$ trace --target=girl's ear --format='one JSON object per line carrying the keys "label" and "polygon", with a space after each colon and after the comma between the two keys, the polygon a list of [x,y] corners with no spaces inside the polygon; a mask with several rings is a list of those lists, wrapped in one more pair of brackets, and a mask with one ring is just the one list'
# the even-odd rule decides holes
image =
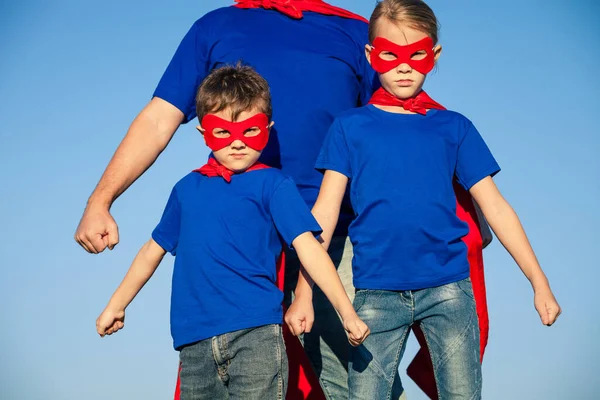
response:
{"label": "girl's ear", "polygon": [[434,59],[437,64],[437,62],[442,52],[442,46],[439,44],[435,46],[433,50],[434,54]]}

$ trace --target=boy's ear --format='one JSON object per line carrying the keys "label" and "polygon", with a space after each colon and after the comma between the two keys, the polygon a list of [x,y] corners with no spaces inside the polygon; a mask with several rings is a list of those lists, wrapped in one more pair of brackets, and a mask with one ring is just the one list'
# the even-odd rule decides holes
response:
{"label": "boy's ear", "polygon": [[205,144],[209,145],[207,144],[205,133],[206,131],[201,125],[197,125],[196,128],[201,134],[202,135],[205,142]]}
{"label": "boy's ear", "polygon": [[369,63],[370,65],[371,63],[371,52],[373,48],[370,44],[366,44],[365,47],[365,55]]}
{"label": "boy's ear", "polygon": [[437,62],[442,52],[442,46],[439,44],[435,46],[433,50],[434,54],[434,59],[437,64]]}
{"label": "boy's ear", "polygon": [[274,121],[270,121],[269,125],[267,127],[268,130],[270,131],[272,127],[273,127],[275,123]]}

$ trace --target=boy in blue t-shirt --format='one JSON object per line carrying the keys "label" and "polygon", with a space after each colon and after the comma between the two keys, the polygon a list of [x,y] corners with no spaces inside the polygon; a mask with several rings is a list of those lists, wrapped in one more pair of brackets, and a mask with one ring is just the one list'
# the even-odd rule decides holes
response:
{"label": "boy in blue t-shirt", "polygon": [[321,230],[298,191],[294,182],[279,171],[256,162],[268,141],[271,120],[271,101],[267,82],[250,67],[238,65],[216,69],[207,76],[197,94],[197,113],[206,143],[213,151],[208,164],[182,178],[173,189],[160,222],[136,257],[123,281],[96,322],[99,336],[109,335],[123,328],[125,309],[152,275],[167,251],[175,256],[171,302],[171,330],[175,349],[180,351],[181,371],[181,394],[184,399],[208,398],[281,399],[286,395],[287,361],[281,329],[283,293],[276,287],[276,262],[282,250],[282,241],[294,247],[307,272],[322,289],[341,316],[351,344],[359,345],[369,333],[368,327],[358,318],[327,253],[315,237]]}

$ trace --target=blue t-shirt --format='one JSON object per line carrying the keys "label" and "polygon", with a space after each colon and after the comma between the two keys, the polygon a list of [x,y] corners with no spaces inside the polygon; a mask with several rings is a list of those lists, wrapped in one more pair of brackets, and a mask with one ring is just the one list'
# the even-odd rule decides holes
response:
{"label": "blue t-shirt", "polygon": [[[313,167],[325,136],[334,118],[341,112],[367,103],[372,93],[372,83],[377,80],[364,55],[364,46],[368,41],[368,25],[362,21],[304,11],[302,20],[296,20],[273,10],[228,7],[215,10],[205,15],[193,25],[182,41],[153,95],[163,99],[182,110],[187,122],[195,117],[195,96],[200,83],[212,69],[227,64],[235,64],[239,59],[254,67],[269,83],[272,95],[274,127],[271,131],[270,140],[261,157],[263,163],[281,170],[295,181],[304,200],[311,208],[316,200],[322,177]],[[337,234],[345,234],[352,212],[345,202]]]}
{"label": "blue t-shirt", "polygon": [[282,324],[282,293],[276,286],[276,261],[282,249],[282,240],[289,245],[299,235],[306,232],[320,233],[320,228],[299,193],[293,181],[278,170],[270,168],[234,175],[230,183],[219,177],[209,178],[195,172],[189,174],[177,183],[173,189],[160,222],[151,235],[162,248],[176,256],[173,274],[171,302],[171,331],[175,348],[228,332],[269,324]]}
{"label": "blue t-shirt", "polygon": [[351,202],[357,216],[348,229],[354,248],[353,271],[355,287],[361,289],[412,290],[438,286],[466,278],[469,274],[466,245],[460,239],[468,233],[468,226],[456,217],[456,199],[453,189],[454,178],[467,190],[485,177],[496,174],[500,169],[481,136],[471,122],[462,115],[452,111],[430,110],[426,115],[390,113],[369,105],[342,113],[332,124],[316,164],[317,169],[338,171],[349,178]]}

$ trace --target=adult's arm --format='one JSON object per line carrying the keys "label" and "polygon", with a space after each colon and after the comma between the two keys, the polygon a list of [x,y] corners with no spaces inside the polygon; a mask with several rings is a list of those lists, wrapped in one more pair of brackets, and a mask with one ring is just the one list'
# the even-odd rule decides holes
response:
{"label": "adult's arm", "polygon": [[117,224],[110,213],[110,208],[115,200],[137,179],[151,166],[168,144],[177,129],[184,119],[184,115],[177,107],[155,96],[144,108],[133,121],[126,135],[115,152],[94,191],[90,197],[75,234],[75,239],[87,252],[97,254],[108,248],[112,250],[119,241]]}

